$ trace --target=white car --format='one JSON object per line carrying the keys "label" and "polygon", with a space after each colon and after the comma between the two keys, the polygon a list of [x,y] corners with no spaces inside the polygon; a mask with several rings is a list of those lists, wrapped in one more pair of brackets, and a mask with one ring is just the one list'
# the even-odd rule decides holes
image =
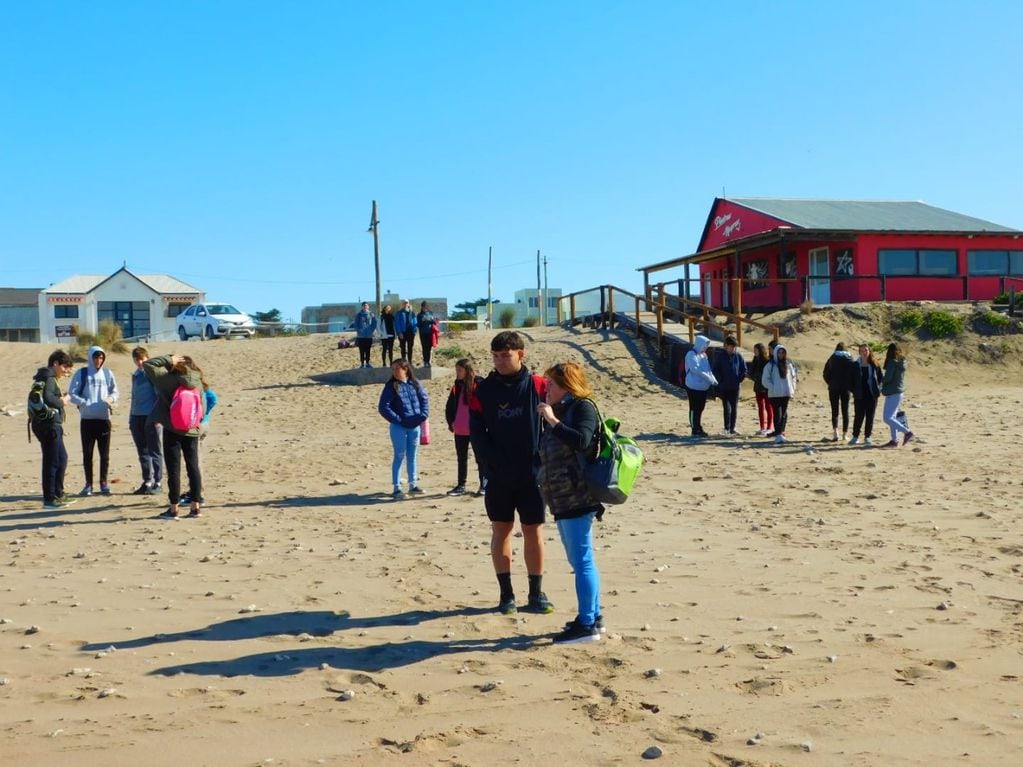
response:
{"label": "white car", "polygon": [[191,336],[198,336],[203,339],[237,336],[249,338],[253,336],[256,330],[256,326],[251,317],[229,304],[221,303],[202,303],[191,305],[177,317],[177,330],[180,340],[186,340]]}

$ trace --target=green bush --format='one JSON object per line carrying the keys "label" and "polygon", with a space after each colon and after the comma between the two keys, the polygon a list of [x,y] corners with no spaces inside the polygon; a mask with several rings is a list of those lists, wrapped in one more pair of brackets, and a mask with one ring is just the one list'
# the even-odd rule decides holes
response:
{"label": "green bush", "polygon": [[989,326],[1000,329],[1007,327],[1010,323],[1010,319],[1005,315],[993,311],[989,311],[980,316],[980,319]]}
{"label": "green bush", "polygon": [[905,333],[910,332],[920,327],[924,322],[924,316],[919,310],[908,310],[901,315],[898,319],[898,327],[901,332]]}
{"label": "green bush", "polygon": [[436,350],[435,355],[447,360],[457,360],[469,356],[461,347],[456,344],[451,345],[441,346]]}
{"label": "green bush", "polygon": [[1009,292],[1004,292],[996,296],[995,296],[992,302],[995,304],[1008,304],[1009,300]]}
{"label": "green bush", "polygon": [[534,316],[528,316],[523,320],[522,327],[536,327],[539,323],[539,319]]}
{"label": "green bush", "polygon": [[962,333],[964,325],[963,317],[942,311],[934,311],[928,313],[924,320],[923,326],[934,337],[940,338],[956,336]]}
{"label": "green bush", "polygon": [[884,355],[887,351],[888,343],[883,341],[872,341],[867,344],[868,348],[876,355]]}
{"label": "green bush", "polygon": [[498,326],[503,329],[507,329],[512,328],[515,317],[515,310],[511,308],[502,309],[498,318]]}

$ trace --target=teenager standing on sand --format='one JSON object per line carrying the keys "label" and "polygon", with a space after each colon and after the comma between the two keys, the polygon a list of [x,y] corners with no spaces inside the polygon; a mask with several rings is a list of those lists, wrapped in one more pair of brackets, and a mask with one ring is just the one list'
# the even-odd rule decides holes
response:
{"label": "teenager standing on sand", "polygon": [[904,352],[898,344],[890,343],[887,349],[884,365],[881,392],[884,396],[883,415],[884,422],[889,426],[891,438],[889,442],[881,447],[888,448],[899,448],[898,437],[900,433],[904,435],[903,446],[913,440],[915,435],[897,417],[904,396],[905,386],[906,361]]}
{"label": "teenager standing on sand", "polygon": [[426,391],[415,377],[410,363],[404,359],[397,359],[391,366],[392,376],[383,387],[378,403],[378,413],[390,423],[389,431],[393,452],[391,472],[393,489],[392,497],[396,499],[404,498],[400,477],[402,462],[406,464],[409,494],[421,494],[425,491],[418,485],[417,466],[418,447],[420,443],[421,425],[429,417],[429,399]]}
{"label": "teenager standing on sand", "polygon": [[773,435],[775,443],[783,443],[787,441],[785,431],[787,427],[789,401],[796,391],[796,372],[794,366],[788,359],[786,347],[780,343],[775,346],[772,359],[765,367],[762,377],[762,383],[766,387],[774,415],[775,430]]}
{"label": "teenager standing on sand", "polygon": [[33,380],[44,382],[42,397],[43,403],[50,409],[48,418],[31,418],[30,426],[41,449],[42,464],[41,477],[44,500],[44,507],[54,509],[64,508],[75,501],[64,494],[64,482],[68,459],[63,437],[65,407],[70,401],[70,396],[61,393],[58,380],[68,374],[74,365],[71,357],[63,350],[57,350],[50,354],[47,366],[38,368]]}
{"label": "teenager standing on sand", "polygon": [[518,612],[511,578],[512,544],[516,511],[519,517],[529,586],[527,609],[532,612],[551,613],[555,608],[543,592],[544,546],[542,535],[545,512],[534,474],[541,427],[537,409],[546,396],[546,382],[542,377],[532,375],[523,363],[526,353],[522,336],[514,331],[503,331],[492,338],[491,347],[494,371],[478,384],[470,408],[470,437],[474,452],[481,465],[487,482],[485,506],[492,528],[491,555],[500,591],[498,611],[509,616]]}
{"label": "teenager standing on sand", "polygon": [[863,444],[867,446],[873,445],[871,437],[877,402],[880,395],[882,376],[881,370],[874,358],[872,351],[864,343],[858,347],[858,359],[856,363],[857,374],[854,382],[853,395],[854,411],[853,432],[849,445],[857,445],[862,428],[864,436]]}

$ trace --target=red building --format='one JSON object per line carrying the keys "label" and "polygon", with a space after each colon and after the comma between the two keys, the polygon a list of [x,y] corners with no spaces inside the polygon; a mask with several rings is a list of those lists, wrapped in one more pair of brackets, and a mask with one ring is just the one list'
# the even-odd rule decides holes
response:
{"label": "red building", "polygon": [[761,198],[715,198],[696,253],[642,268],[648,295],[652,284],[651,273],[682,266],[686,276],[678,280],[679,295],[700,295],[699,302],[724,309],[767,310],[797,306],[808,298],[816,305],[873,301],[938,300],[989,300],[1012,287],[1023,291],[1023,232],[916,201],[862,201]]}

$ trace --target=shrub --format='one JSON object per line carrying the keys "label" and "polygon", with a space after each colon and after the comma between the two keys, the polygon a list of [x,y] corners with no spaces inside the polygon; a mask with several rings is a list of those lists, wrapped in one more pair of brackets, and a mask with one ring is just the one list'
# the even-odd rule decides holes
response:
{"label": "shrub", "polygon": [[898,329],[904,333],[910,332],[920,327],[924,322],[924,316],[919,310],[908,310],[901,315],[897,321]]}
{"label": "shrub", "polygon": [[872,341],[867,343],[868,348],[876,355],[884,355],[887,351],[888,343],[881,341]]}
{"label": "shrub", "polygon": [[522,323],[522,327],[536,327],[539,323],[539,318],[532,316],[527,316]]}
{"label": "shrub", "polygon": [[501,311],[498,318],[498,326],[503,329],[507,329],[512,328],[515,317],[515,310],[511,308],[506,308]]}
{"label": "shrub", "polygon": [[440,357],[447,360],[457,360],[469,356],[461,347],[456,344],[438,347],[435,354]]}
{"label": "shrub", "polygon": [[991,301],[995,304],[1008,304],[1009,300],[1009,292],[1004,292],[994,297],[995,298]]}
{"label": "shrub", "polygon": [[924,320],[923,326],[934,337],[941,338],[955,336],[961,334],[963,330],[964,322],[962,317],[948,312],[940,311],[928,312]]}
{"label": "shrub", "polygon": [[1005,329],[1010,323],[1010,319],[1005,315],[993,311],[989,311],[978,316],[978,319],[982,322],[991,327],[997,329]]}

